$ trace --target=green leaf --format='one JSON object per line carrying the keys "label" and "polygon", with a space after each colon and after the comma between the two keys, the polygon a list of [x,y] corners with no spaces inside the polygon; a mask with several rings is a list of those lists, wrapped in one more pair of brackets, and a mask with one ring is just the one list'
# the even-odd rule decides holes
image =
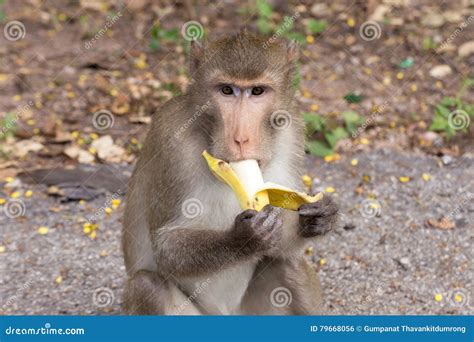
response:
{"label": "green leaf", "polygon": [[448,118],[451,111],[446,107],[442,105],[437,105],[436,108],[436,113],[447,119]]}
{"label": "green leaf", "polygon": [[341,127],[337,127],[331,131],[325,133],[325,137],[331,148],[335,148],[337,141],[348,137],[348,134],[345,129]]}
{"label": "green leaf", "polygon": [[325,31],[328,25],[326,21],[324,20],[309,19],[307,25],[308,30],[313,34],[317,34],[321,33]]}
{"label": "green leaf", "polygon": [[268,34],[271,32],[271,28],[269,23],[267,19],[265,18],[259,18],[257,21],[257,26],[259,31],[263,34]]}
{"label": "green leaf", "polygon": [[303,113],[303,118],[306,125],[308,135],[310,135],[314,133],[315,132],[320,132],[324,130],[324,119],[318,115],[311,114],[311,113],[307,112]]}
{"label": "green leaf", "polygon": [[440,103],[441,105],[446,107],[455,106],[457,104],[457,100],[455,98],[449,97],[444,97]]}
{"label": "green leaf", "polygon": [[306,143],[306,148],[307,150],[310,154],[322,157],[333,154],[333,150],[324,143],[320,141],[311,141]]}
{"label": "green leaf", "polygon": [[160,34],[160,37],[163,39],[170,41],[174,41],[178,40],[179,36],[178,30],[175,27],[174,29],[168,30],[162,30]]}
{"label": "green leaf", "polygon": [[349,93],[343,98],[349,103],[358,103],[362,101],[365,97],[365,96],[361,94],[357,94],[353,92]]}
{"label": "green leaf", "polygon": [[257,0],[256,4],[258,13],[260,17],[269,18],[271,17],[273,11],[271,5],[265,0]]}
{"label": "green leaf", "polygon": [[297,41],[298,43],[302,45],[306,44],[306,39],[305,35],[299,32],[289,32],[286,34],[285,35],[288,39]]}
{"label": "green leaf", "polygon": [[433,119],[429,129],[433,131],[446,131],[448,127],[449,127],[448,120],[441,116],[439,116],[435,115]]}

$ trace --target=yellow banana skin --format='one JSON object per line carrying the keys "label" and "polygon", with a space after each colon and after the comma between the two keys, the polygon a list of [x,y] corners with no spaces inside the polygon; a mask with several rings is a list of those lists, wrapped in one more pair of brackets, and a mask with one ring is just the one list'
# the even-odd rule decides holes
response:
{"label": "yellow banana skin", "polygon": [[237,198],[242,209],[244,210],[248,209],[261,210],[265,205],[270,204],[274,206],[296,211],[303,204],[316,202],[323,197],[323,192],[314,196],[310,196],[304,193],[296,191],[280,185],[268,182],[254,194],[248,194],[238,176],[227,162],[214,158],[206,150],[202,154],[207,162],[209,168],[218,179],[231,187]]}

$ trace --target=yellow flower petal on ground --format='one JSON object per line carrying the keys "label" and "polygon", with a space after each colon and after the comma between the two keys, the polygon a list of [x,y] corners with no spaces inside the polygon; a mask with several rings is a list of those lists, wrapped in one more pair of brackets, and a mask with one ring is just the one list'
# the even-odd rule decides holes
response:
{"label": "yellow flower petal on ground", "polygon": [[2,198],[0,198],[0,205],[2,205],[6,203],[6,199]]}
{"label": "yellow flower petal on ground", "polygon": [[16,192],[18,191],[11,193],[10,197],[12,198],[16,198],[20,197],[20,192]]}
{"label": "yellow flower petal on ground", "polygon": [[425,181],[429,181],[431,177],[431,175],[427,173],[423,173],[422,176],[423,180]]}
{"label": "yellow flower petal on ground", "polygon": [[319,105],[315,104],[312,104],[311,107],[311,111],[318,111],[319,109]]}
{"label": "yellow flower petal on ground", "polygon": [[303,97],[308,98],[312,97],[311,96],[311,93],[308,91],[304,91],[303,93]]}
{"label": "yellow flower petal on ground", "polygon": [[305,186],[309,188],[312,186],[312,178],[308,175],[306,174],[302,176],[302,180]]}
{"label": "yellow flower petal on ground", "polygon": [[57,276],[55,279],[55,283],[60,284],[61,283],[63,279],[62,280],[62,276]]}
{"label": "yellow flower petal on ground", "polygon": [[117,209],[121,203],[121,199],[113,199],[112,198],[111,205],[113,209]]}
{"label": "yellow flower petal on ground", "polygon": [[307,248],[306,247],[305,254],[310,256],[313,255],[313,246],[311,246]]}
{"label": "yellow flower petal on ground", "polygon": [[435,294],[434,298],[435,300],[435,301],[439,302],[442,301],[443,298],[442,294]]}
{"label": "yellow flower petal on ground", "polygon": [[355,20],[352,18],[348,18],[347,21],[347,25],[350,27],[354,27],[355,25]]}
{"label": "yellow flower petal on ground", "polygon": [[79,203],[81,205],[85,205],[86,203],[86,201],[84,200],[80,200]]}
{"label": "yellow flower petal on ground", "polygon": [[458,294],[457,293],[454,297],[454,299],[457,303],[462,302],[463,298],[462,295]]}
{"label": "yellow flower petal on ground", "polygon": [[326,187],[325,192],[330,193],[334,193],[336,191],[335,188],[331,187]]}
{"label": "yellow flower petal on ground", "polygon": [[412,84],[410,87],[412,91],[412,92],[416,92],[417,90],[417,85],[416,84]]}
{"label": "yellow flower petal on ground", "polygon": [[306,35],[306,42],[309,44],[313,44],[315,40],[313,36],[312,35],[308,35],[307,37]]}
{"label": "yellow flower petal on ground", "polygon": [[90,153],[94,155],[97,153],[97,149],[93,147],[89,147],[88,149],[89,153]]}
{"label": "yellow flower petal on ground", "polygon": [[108,256],[108,252],[106,250],[102,250],[100,253],[100,257],[104,257]]}
{"label": "yellow flower petal on ground", "polygon": [[27,199],[28,198],[32,197],[33,193],[33,191],[31,190],[27,190],[24,195]]}
{"label": "yellow flower petal on ground", "polygon": [[354,158],[354,159],[351,160],[351,165],[354,166],[358,165],[358,160]]}
{"label": "yellow flower petal on ground", "polygon": [[113,208],[108,207],[107,206],[104,210],[106,214],[111,214],[113,210],[111,209]]}
{"label": "yellow flower petal on ground", "polygon": [[368,145],[369,144],[369,140],[366,138],[361,138],[360,140],[360,144],[364,145]]}
{"label": "yellow flower petal on ground", "polygon": [[337,161],[341,159],[341,156],[340,155],[336,153],[337,154],[329,155],[324,157],[325,162],[329,163],[332,162]]}
{"label": "yellow flower petal on ground", "polygon": [[396,75],[397,79],[402,80],[404,77],[404,73],[402,72],[398,72]]}
{"label": "yellow flower petal on ground", "polygon": [[89,136],[92,140],[95,140],[99,138],[99,135],[96,133],[90,133]]}
{"label": "yellow flower petal on ground", "polygon": [[327,263],[326,259],[322,258],[319,262],[321,266],[323,266]]}
{"label": "yellow flower petal on ground", "polygon": [[0,253],[4,253],[6,251],[6,247],[4,246],[0,246]]}
{"label": "yellow flower petal on ground", "polygon": [[399,181],[403,183],[406,183],[410,181],[410,177],[404,176],[400,177],[399,176]]}
{"label": "yellow flower petal on ground", "polygon": [[10,183],[14,181],[14,178],[12,177],[6,177],[5,180],[6,183]]}
{"label": "yellow flower petal on ground", "polygon": [[78,131],[75,131],[71,132],[72,139],[73,138],[75,139],[78,138],[80,134]]}
{"label": "yellow flower petal on ground", "polygon": [[97,235],[96,231],[93,231],[89,236],[91,239],[95,239]]}
{"label": "yellow flower petal on ground", "polygon": [[113,88],[110,92],[110,95],[116,97],[118,94],[118,90],[114,88],[114,90]]}
{"label": "yellow flower petal on ground", "polygon": [[49,232],[49,228],[44,226],[42,226],[37,229],[39,230],[37,230],[40,235],[45,235]]}

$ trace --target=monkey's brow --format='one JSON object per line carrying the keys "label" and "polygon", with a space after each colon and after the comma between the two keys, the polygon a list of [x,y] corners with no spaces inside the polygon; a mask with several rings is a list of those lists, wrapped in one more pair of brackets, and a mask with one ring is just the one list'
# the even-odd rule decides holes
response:
{"label": "monkey's brow", "polygon": [[235,86],[242,89],[260,86],[261,87],[270,86],[274,83],[273,80],[266,78],[260,78],[252,80],[241,80],[233,78],[218,78],[215,83],[222,86],[225,85],[230,85]]}

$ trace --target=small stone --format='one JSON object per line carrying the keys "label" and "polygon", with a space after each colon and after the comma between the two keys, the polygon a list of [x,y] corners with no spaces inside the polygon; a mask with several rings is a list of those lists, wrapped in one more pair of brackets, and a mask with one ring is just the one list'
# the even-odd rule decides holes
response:
{"label": "small stone", "polygon": [[454,162],[454,158],[452,156],[448,155],[443,155],[441,158],[442,161],[444,165],[448,165]]}
{"label": "small stone", "polygon": [[430,76],[431,76],[438,79],[442,79],[452,73],[452,70],[450,66],[448,65],[440,65],[433,67],[429,72]]}
{"label": "small stone", "polygon": [[444,24],[445,20],[443,16],[442,15],[435,12],[432,12],[427,14],[423,17],[421,21],[422,25],[427,27],[436,28],[440,27]]}
{"label": "small stone", "polygon": [[460,46],[458,49],[458,53],[459,57],[464,58],[474,53],[474,41],[468,41]]}

